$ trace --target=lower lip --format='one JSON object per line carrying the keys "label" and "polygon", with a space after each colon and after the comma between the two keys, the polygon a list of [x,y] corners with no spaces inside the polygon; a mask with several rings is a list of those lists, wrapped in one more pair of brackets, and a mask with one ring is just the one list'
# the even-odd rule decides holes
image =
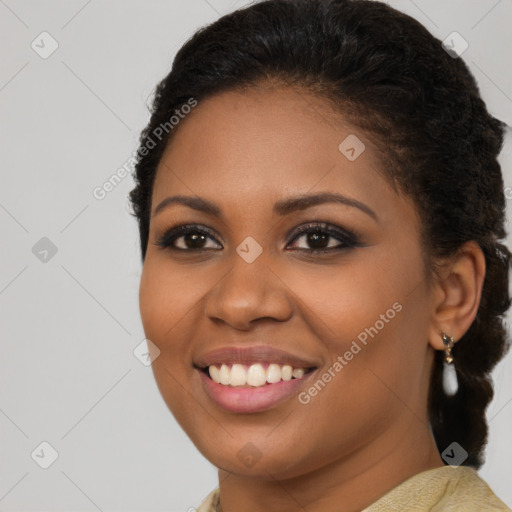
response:
{"label": "lower lip", "polygon": [[299,391],[316,371],[316,370],[311,371],[299,379],[293,379],[259,387],[232,387],[219,384],[214,381],[201,370],[195,369],[200,375],[202,385],[205,392],[213,402],[214,402],[220,407],[230,412],[237,413],[253,413],[263,411],[271,408],[288,399],[293,396],[297,395]]}

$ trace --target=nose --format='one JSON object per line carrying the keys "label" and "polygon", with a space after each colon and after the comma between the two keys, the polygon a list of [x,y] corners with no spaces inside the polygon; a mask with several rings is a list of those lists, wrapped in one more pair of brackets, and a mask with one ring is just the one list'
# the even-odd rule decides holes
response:
{"label": "nose", "polygon": [[238,330],[250,330],[256,320],[271,319],[278,321],[285,321],[289,319],[293,310],[289,289],[276,272],[267,265],[266,260],[262,255],[250,264],[235,254],[232,266],[210,291],[206,299],[205,310],[207,317],[217,322],[221,321]]}

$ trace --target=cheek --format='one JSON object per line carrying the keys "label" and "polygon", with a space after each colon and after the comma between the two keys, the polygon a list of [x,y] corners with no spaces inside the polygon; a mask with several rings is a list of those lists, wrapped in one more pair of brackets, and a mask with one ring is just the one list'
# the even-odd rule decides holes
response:
{"label": "cheek", "polygon": [[180,383],[185,382],[187,376],[186,371],[189,367],[191,357],[184,333],[191,331],[191,319],[194,314],[193,304],[197,301],[197,293],[192,285],[184,286],[185,280],[181,279],[182,274],[170,271],[168,265],[156,264],[152,259],[146,259],[141,276],[139,292],[139,303],[141,319],[145,335],[159,350],[158,354],[151,365],[155,381],[165,402],[173,414],[179,417],[181,413],[175,408],[179,407],[180,397],[182,393]]}
{"label": "cheek", "polygon": [[182,268],[178,269],[151,259],[146,259],[141,276],[139,291],[139,305],[142,323],[147,337],[154,340],[162,351],[176,344],[172,341],[177,339],[177,334],[186,322],[187,318],[197,313],[194,309],[204,294],[199,283],[194,278],[193,273]]}
{"label": "cheek", "polygon": [[[308,330],[321,340],[325,352],[326,366],[323,371],[327,385],[320,384],[317,391],[311,390],[319,399],[318,410],[337,410],[340,418],[346,417],[346,411],[357,409],[357,404],[366,403],[365,410],[387,414],[389,410],[386,405],[393,392],[406,395],[411,382],[415,382],[421,372],[424,349],[420,346],[423,342],[421,334],[426,328],[428,320],[426,313],[427,309],[424,297],[425,290],[420,286],[412,293],[419,280],[415,267],[402,260],[400,266],[396,261],[380,259],[377,266],[373,257],[372,263],[350,265],[350,271],[339,270],[325,275],[319,273],[297,274],[294,278],[294,292],[301,300],[296,304],[303,304],[300,315],[308,324]],[[362,426],[368,419],[363,412],[359,419]]]}
{"label": "cheek", "polygon": [[[346,260],[337,267],[332,266],[313,270],[304,268],[293,272],[286,279],[286,283],[293,283],[293,294],[300,298],[295,302],[301,309],[299,315],[309,323],[310,331],[330,349],[340,350],[349,349],[351,340],[360,335],[363,339],[365,330],[378,322],[378,331],[389,331],[388,325],[392,322],[397,313],[398,305],[393,310],[393,304],[400,301],[405,294],[407,279],[403,272],[398,272],[390,265],[385,272],[382,264],[375,264],[378,255],[367,254],[363,257],[356,257]],[[383,321],[381,315],[386,315]]]}
{"label": "cheek", "polygon": [[191,272],[184,269],[177,269],[154,258],[147,257],[142,272],[139,289],[139,307],[145,336],[158,347],[159,354],[153,361],[151,366],[156,383],[167,406],[184,430],[189,432],[190,413],[187,409],[183,389],[186,384],[191,368],[191,355],[187,339],[194,327],[194,315],[198,315],[195,308],[199,307],[199,300],[204,293],[197,287],[199,283],[191,281]]}

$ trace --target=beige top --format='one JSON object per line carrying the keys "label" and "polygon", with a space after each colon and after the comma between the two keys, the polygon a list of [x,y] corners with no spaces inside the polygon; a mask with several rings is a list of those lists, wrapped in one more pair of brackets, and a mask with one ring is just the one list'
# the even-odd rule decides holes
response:
{"label": "beige top", "polygon": [[[446,466],[422,472],[411,477],[391,490],[361,512],[494,512],[512,512],[512,510],[496,497],[485,481],[478,474],[474,468],[463,466]],[[217,486],[197,508],[197,512],[218,512],[219,496],[219,489]]]}

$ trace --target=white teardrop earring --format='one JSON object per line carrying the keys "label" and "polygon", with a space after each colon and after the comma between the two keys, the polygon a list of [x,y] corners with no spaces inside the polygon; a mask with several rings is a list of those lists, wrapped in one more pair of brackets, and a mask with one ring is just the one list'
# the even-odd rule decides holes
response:
{"label": "white teardrop earring", "polygon": [[448,396],[454,396],[458,390],[458,382],[455,367],[453,363],[453,358],[451,351],[455,343],[454,338],[449,336],[441,331],[441,335],[445,346],[445,354],[443,366],[443,389]]}

